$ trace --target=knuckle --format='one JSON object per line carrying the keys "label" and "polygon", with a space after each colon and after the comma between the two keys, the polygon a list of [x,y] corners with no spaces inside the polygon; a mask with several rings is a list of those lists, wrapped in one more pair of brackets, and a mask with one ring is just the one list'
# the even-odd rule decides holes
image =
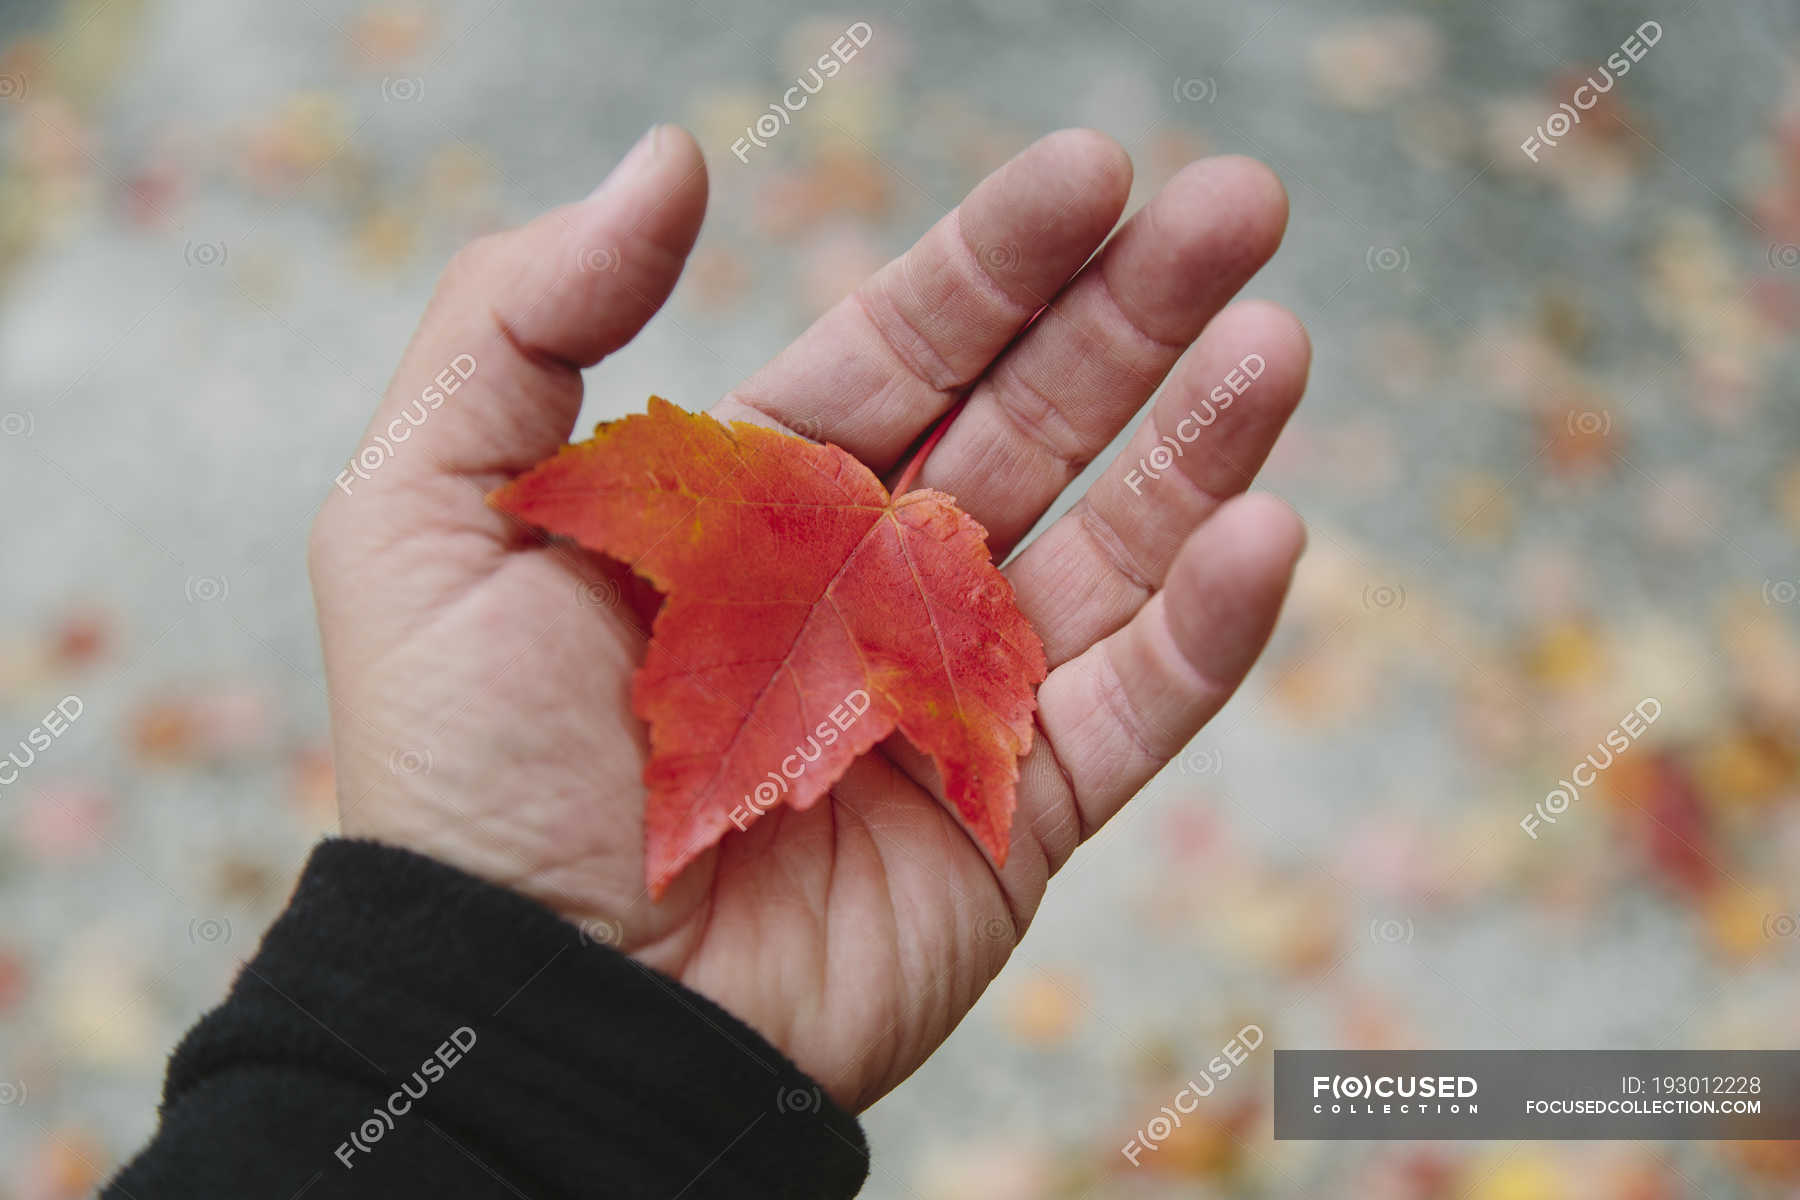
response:
{"label": "knuckle", "polygon": [[457,289],[465,285],[488,278],[496,261],[501,257],[506,234],[494,233],[475,238],[461,246],[451,257],[438,282],[438,291],[443,292]]}

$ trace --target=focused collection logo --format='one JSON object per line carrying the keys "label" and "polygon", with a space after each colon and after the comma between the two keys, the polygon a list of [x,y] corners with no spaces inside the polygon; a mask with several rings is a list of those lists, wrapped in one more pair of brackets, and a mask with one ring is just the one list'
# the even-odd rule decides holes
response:
{"label": "focused collection logo", "polygon": [[1312,1076],[1312,1110],[1315,1114],[1400,1115],[1428,1114],[1473,1115],[1479,1112],[1479,1104],[1474,1102],[1480,1085],[1474,1077],[1466,1075],[1379,1075],[1331,1074]]}

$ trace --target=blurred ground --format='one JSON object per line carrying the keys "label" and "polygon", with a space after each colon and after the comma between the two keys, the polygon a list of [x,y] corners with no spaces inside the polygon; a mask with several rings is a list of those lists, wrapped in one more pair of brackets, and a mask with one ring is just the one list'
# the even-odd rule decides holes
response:
{"label": "blurred ground", "polygon": [[[585,192],[653,119],[687,122],[709,154],[714,200],[699,251],[665,317],[591,380],[589,422],[639,406],[650,391],[703,408],[1033,136],[1072,123],[1112,132],[1137,161],[1136,203],[1196,154],[1251,152],[1279,169],[1294,199],[1287,246],[1251,290],[1295,308],[1317,345],[1311,395],[1264,478],[1308,516],[1314,535],[1279,639],[1244,694],[1130,810],[1075,859],[1010,967],[936,1060],[870,1113],[875,1197],[1272,1196],[1639,1200],[1800,1196],[1800,1144],[1274,1144],[1266,1117],[1270,1046],[1796,1047],[1800,896],[1800,449],[1793,335],[1800,312],[1800,23],[1790,0],[1718,0],[1649,12],[1619,3],[1204,4],[1118,0],[1036,6],[931,0],[810,17],[791,4],[404,3],[73,0],[0,9],[0,505],[8,520],[0,614],[0,754],[70,695],[79,717],[0,798],[0,1199],[82,1196],[150,1133],[164,1055],[247,954],[333,810],[322,689],[302,554],[310,514],[345,461],[444,259],[465,238]],[[1134,1168],[1119,1149],[1248,1022],[1267,1033],[1250,1062]],[[856,19],[872,27],[869,48],[743,163],[730,148],[803,69]],[[1534,837],[1520,823],[1646,697],[1662,705],[1651,730]],[[1661,36],[1568,135],[1529,154],[1520,146],[1647,19]]]}

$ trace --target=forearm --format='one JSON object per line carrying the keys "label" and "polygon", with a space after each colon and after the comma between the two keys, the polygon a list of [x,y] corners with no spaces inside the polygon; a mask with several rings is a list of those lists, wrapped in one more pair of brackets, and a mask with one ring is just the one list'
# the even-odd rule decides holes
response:
{"label": "forearm", "polygon": [[237,980],[227,1001],[192,1029],[172,1058],[157,1137],[103,1194],[110,1200],[166,1197],[425,1196],[550,1198],[593,1195],[841,1197],[855,1194],[866,1172],[867,1151],[856,1122],[760,1036],[711,1002],[606,947],[586,944],[574,927],[527,899],[408,852],[364,842],[333,841],[314,852],[293,899]]}

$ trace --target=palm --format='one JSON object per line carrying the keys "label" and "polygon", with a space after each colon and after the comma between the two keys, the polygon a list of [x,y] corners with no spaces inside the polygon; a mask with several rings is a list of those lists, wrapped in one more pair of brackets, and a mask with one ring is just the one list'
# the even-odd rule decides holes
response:
{"label": "palm", "polygon": [[[787,424],[841,444],[883,474],[959,394],[969,398],[920,480],[957,496],[1004,556],[1081,467],[1171,378],[1128,455],[1008,567],[1022,608],[1044,638],[1053,673],[1040,690],[1039,735],[1024,763],[1007,866],[996,870],[933,790],[933,774],[898,737],[866,756],[809,812],[777,808],[694,863],[657,904],[646,896],[641,849],[645,736],[626,699],[645,638],[623,569],[524,531],[481,503],[483,492],[552,452],[569,434],[580,401],[579,369],[627,341],[671,289],[704,210],[704,172],[687,137],[666,129],[590,199],[471,248],[445,277],[373,429],[380,430],[458,353],[479,364],[455,400],[427,416],[389,463],[328,503],[314,532],[313,567],[331,689],[344,830],[417,849],[526,893],[744,1018],[849,1106],[868,1104],[913,1070],[950,1031],[1003,963],[1056,868],[1223,703],[1266,639],[1300,540],[1294,518],[1274,501],[1237,498],[1297,399],[1306,373],[1306,341],[1291,316],[1264,304],[1214,313],[1274,248],[1283,206],[1265,171],[1218,159],[1186,170],[1083,271],[1122,209],[1128,169],[1116,149],[1093,133],[1055,134],[1002,168],[921,242],[724,401],[718,416]],[[1179,471],[1152,500],[1126,472],[1247,353],[1267,361],[1253,400],[1185,446]],[[613,271],[570,270],[600,248]]]}

